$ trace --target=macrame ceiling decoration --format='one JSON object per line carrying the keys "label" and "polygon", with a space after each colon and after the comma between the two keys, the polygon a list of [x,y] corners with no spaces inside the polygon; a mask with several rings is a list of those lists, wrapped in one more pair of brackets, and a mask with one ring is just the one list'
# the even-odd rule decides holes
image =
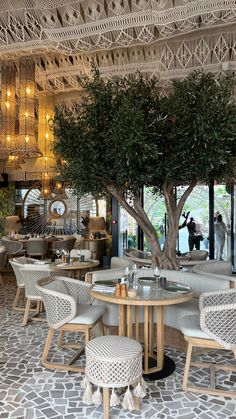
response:
{"label": "macrame ceiling decoration", "polygon": [[92,61],[98,66],[105,77],[111,77],[115,75],[130,75],[138,70],[150,76],[158,77],[163,91],[167,90],[173,77],[184,78],[191,70],[204,68],[217,74],[229,70],[234,70],[236,66],[235,54],[236,48],[235,34],[236,30],[236,3],[232,0],[156,0],[135,0],[131,2],[127,0],[73,0],[40,0],[19,2],[0,0],[0,55],[2,60],[17,60],[21,56],[33,55],[36,66],[36,89],[56,92],[79,89],[79,76],[84,73],[89,74]]}

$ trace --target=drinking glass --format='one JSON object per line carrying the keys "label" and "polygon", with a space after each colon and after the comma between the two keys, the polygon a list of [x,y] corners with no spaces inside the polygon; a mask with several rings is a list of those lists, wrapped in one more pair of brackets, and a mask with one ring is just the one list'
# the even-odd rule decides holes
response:
{"label": "drinking glass", "polygon": [[161,271],[159,267],[158,269],[157,265],[154,269],[153,273],[155,278],[156,283],[159,289],[160,283],[160,279]]}
{"label": "drinking glass", "polygon": [[137,283],[137,280],[138,266],[135,264],[132,265],[132,270],[134,278],[134,283]]}

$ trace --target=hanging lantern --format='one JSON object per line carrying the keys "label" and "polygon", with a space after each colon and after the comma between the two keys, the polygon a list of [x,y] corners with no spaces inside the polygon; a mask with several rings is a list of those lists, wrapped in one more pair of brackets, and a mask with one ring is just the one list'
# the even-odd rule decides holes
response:
{"label": "hanging lantern", "polygon": [[28,177],[30,179],[42,179],[43,174],[47,173],[50,178],[54,177],[56,173],[56,161],[52,150],[53,148],[53,141],[54,139],[52,130],[50,127],[50,122],[54,116],[55,100],[55,96],[53,93],[43,92],[38,95],[38,146],[42,154],[42,157],[37,158],[36,162],[33,169],[30,173]]}
{"label": "hanging lantern", "polygon": [[38,157],[42,155],[38,147],[35,136],[35,64],[32,58],[20,58],[19,65],[19,135],[17,136],[17,140],[12,152],[13,155],[23,156],[28,158],[31,157]]}
{"label": "hanging lantern", "polygon": [[50,178],[47,172],[46,172],[44,173],[43,173],[41,182],[42,184],[41,192],[40,196],[41,198],[46,200],[53,199],[51,187],[50,180]]}
{"label": "hanging lantern", "polygon": [[14,146],[15,140],[15,133],[16,111],[15,101],[16,91],[16,70],[15,66],[13,62],[6,62],[2,64],[1,70],[2,74],[1,93],[1,123],[0,146],[0,153],[1,159],[6,159],[9,155],[11,150]]}
{"label": "hanging lantern", "polygon": [[55,195],[54,199],[61,200],[63,200],[68,199],[67,192],[66,194],[64,183],[62,181],[56,180],[55,182],[54,191]]}
{"label": "hanging lantern", "polygon": [[12,170],[22,169],[21,168],[21,167],[18,156],[10,155],[8,158],[8,159],[5,165],[5,169]]}

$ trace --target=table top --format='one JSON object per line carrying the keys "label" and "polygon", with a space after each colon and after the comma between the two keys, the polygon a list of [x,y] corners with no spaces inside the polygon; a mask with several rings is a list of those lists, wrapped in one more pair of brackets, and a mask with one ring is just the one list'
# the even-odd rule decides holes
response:
{"label": "table top", "polygon": [[[133,298],[126,297],[126,298],[119,297],[115,297],[111,292],[107,293],[104,291],[99,291],[91,289],[91,296],[99,300],[115,304],[126,305],[154,306],[155,305],[162,306],[182,303],[191,300],[193,297],[193,293],[191,289],[187,292],[183,293],[175,292],[168,292],[163,289],[157,287],[157,284],[153,283],[151,284],[139,285],[138,293],[137,297]],[[171,285],[176,283],[168,281],[166,283]],[[187,286],[183,284],[179,284],[182,286]]]}
{"label": "table top", "polygon": [[79,262],[75,262],[60,264],[53,264],[55,270],[80,270],[92,268],[98,266],[100,262],[97,260],[88,260],[90,261]]}

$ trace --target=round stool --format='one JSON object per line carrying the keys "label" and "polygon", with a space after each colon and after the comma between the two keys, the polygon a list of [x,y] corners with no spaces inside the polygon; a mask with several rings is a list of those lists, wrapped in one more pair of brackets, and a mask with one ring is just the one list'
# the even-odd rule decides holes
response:
{"label": "round stool", "polygon": [[[120,404],[120,400],[114,390],[116,388],[128,387],[123,399],[122,405],[124,409],[134,410],[140,410],[140,399],[146,395],[145,387],[145,383],[142,377],[142,346],[136,341],[130,338],[110,335],[98,337],[89,342],[86,346],[85,352],[86,356],[85,377],[81,385],[85,388],[83,402],[87,404],[93,404],[100,405],[102,401],[102,396],[99,388],[103,387],[103,395],[104,419],[109,419],[109,407]],[[92,394],[92,384],[98,386],[97,390]],[[133,391],[129,390],[131,385],[135,387]],[[110,398],[110,387],[112,391]]]}

